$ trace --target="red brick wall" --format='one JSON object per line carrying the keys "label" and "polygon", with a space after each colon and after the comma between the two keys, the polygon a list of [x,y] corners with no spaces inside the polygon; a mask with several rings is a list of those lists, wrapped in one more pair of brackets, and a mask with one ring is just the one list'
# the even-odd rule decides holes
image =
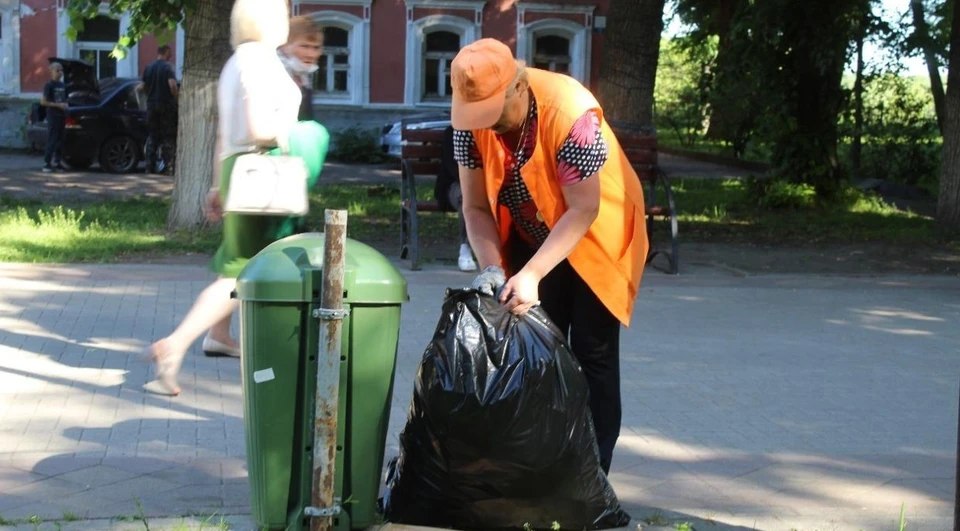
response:
{"label": "red brick wall", "polygon": [[414,9],[413,18],[416,21],[434,15],[448,15],[460,17],[472,22],[474,21],[474,10],[454,9],[422,8],[419,7]]}
{"label": "red brick wall", "polygon": [[47,67],[49,63],[47,59],[57,54],[57,14],[55,0],[24,0],[23,3],[35,11],[35,15],[21,18],[21,45],[20,49],[21,71],[21,92],[40,92],[49,78]]}
{"label": "red brick wall", "polygon": [[[138,44],[138,74],[142,76],[145,69],[148,65],[156,59],[157,55],[158,42],[156,38],[152,36],[145,36]],[[168,42],[167,44],[174,48],[175,42]],[[175,52],[174,50],[173,60],[175,63]],[[175,39],[170,40],[175,41]]]}
{"label": "red brick wall", "polygon": [[350,14],[359,18],[363,18],[363,6],[330,6],[311,4],[302,4],[300,7],[300,15],[307,15],[316,12],[329,10],[342,12]]}
{"label": "red brick wall", "polygon": [[370,29],[370,103],[403,104],[404,96],[406,33],[406,7],[402,1],[381,1],[372,2]]}
{"label": "red brick wall", "polygon": [[176,32],[171,32],[167,40],[162,41],[157,37],[153,35],[146,35],[138,42],[138,75],[142,75],[147,66],[155,60],[156,60],[158,47],[162,44],[169,46],[171,50],[171,58],[170,63],[173,65],[175,73],[179,65],[177,65],[177,53]]}
{"label": "red brick wall", "polygon": [[486,4],[483,15],[483,19],[482,36],[486,38],[492,38],[500,40],[509,46],[516,54],[516,23],[517,13],[514,0],[495,0]]}

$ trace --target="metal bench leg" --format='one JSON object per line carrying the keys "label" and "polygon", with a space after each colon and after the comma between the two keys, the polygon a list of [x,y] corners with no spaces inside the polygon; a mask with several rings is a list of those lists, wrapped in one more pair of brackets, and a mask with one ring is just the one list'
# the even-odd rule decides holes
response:
{"label": "metal bench leg", "polygon": [[410,221],[411,219],[410,247],[411,270],[415,271],[420,269],[419,240],[419,219],[415,198],[411,204]]}
{"label": "metal bench leg", "polygon": [[662,170],[658,170],[658,177],[662,184],[670,213],[671,235],[671,252],[669,256],[670,269],[670,273],[675,275],[679,274],[679,244],[678,235],[679,231],[678,226],[677,212],[674,197],[672,192],[672,188],[666,175]]}
{"label": "metal bench leg", "polygon": [[407,169],[405,164],[401,162],[400,202],[401,211],[400,242],[400,259],[406,259],[409,251],[410,235],[410,213],[407,206],[409,199],[409,189],[406,179],[406,173]]}
{"label": "metal bench leg", "polygon": [[406,259],[408,255],[410,235],[410,216],[408,210],[401,204],[400,248],[400,254],[399,252],[400,259]]}

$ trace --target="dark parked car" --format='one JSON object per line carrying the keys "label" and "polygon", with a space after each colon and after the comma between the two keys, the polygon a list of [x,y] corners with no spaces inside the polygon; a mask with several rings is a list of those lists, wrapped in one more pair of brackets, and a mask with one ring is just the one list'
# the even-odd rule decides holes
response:
{"label": "dark parked car", "polygon": [[449,111],[439,111],[434,113],[428,113],[413,115],[401,120],[384,125],[381,131],[381,147],[383,152],[391,156],[397,157],[401,156],[402,144],[401,132],[403,127],[409,130],[418,129],[445,129],[451,124]]}
{"label": "dark parked car", "polygon": [[[64,79],[67,89],[68,107],[63,152],[63,162],[73,169],[81,170],[89,168],[96,161],[105,172],[124,173],[135,171],[144,153],[144,147],[147,135],[146,116],[146,96],[137,88],[141,80],[125,78],[107,78],[97,81],[94,67],[86,62],[68,59],[50,58],[49,62],[58,62],[64,66]],[[31,122],[27,132],[28,140],[35,149],[44,150],[47,133],[45,119],[47,109],[36,104],[31,115]]]}

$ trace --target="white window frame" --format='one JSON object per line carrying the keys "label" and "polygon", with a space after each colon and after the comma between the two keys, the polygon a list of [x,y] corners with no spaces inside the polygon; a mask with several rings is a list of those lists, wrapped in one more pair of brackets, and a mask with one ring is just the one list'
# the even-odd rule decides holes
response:
{"label": "white window frame", "polygon": [[341,11],[325,10],[308,14],[322,26],[332,26],[348,31],[348,44],[349,50],[348,69],[348,95],[341,95],[315,92],[313,100],[315,104],[333,104],[362,105],[369,101],[369,20]]}
{"label": "white window frame", "polygon": [[[65,8],[60,7],[56,10],[58,14],[57,23],[57,56],[66,59],[79,59],[79,47],[91,48],[109,45],[111,51],[117,42],[109,43],[105,41],[94,42],[86,41],[80,41],[74,42],[67,38],[66,32],[70,25],[69,16]],[[139,45],[135,44],[127,50],[126,58],[117,61],[117,78],[140,78],[138,67]],[[123,37],[128,31],[130,24],[130,13],[124,13],[119,18],[119,37]],[[112,16],[107,2],[100,2],[100,15]]]}
{"label": "white window frame", "polygon": [[[593,15],[594,6],[517,3],[517,52],[529,65],[533,63],[536,36],[552,35],[567,38],[570,43],[569,53],[571,58],[570,75],[587,87],[590,81]],[[582,23],[563,18],[546,18],[529,23],[525,23],[525,15],[530,12],[557,14],[573,14],[584,17]]]}
{"label": "white window frame", "polygon": [[[97,52],[104,51],[111,52],[115,47],[105,42],[91,41],[78,41],[75,43],[75,48],[76,58],[80,58],[82,50],[96,51]],[[102,79],[99,62],[93,65],[96,72],[97,79]],[[117,62],[117,77],[125,77],[119,75],[120,62]]]}
{"label": "white window frame", "polygon": [[441,107],[446,107],[450,105],[449,101],[432,101],[423,99],[425,67],[425,38],[427,34],[437,31],[446,31],[456,34],[460,37],[460,44],[461,48],[477,40],[480,36],[480,29],[477,23],[462,17],[453,15],[431,15],[414,21],[408,21],[406,56],[405,97],[405,104],[410,105]]}
{"label": "white window frame", "polygon": [[[351,57],[350,38],[352,29],[343,27],[338,24],[326,25],[326,27],[339,29],[343,31],[347,32],[347,47],[338,47],[330,46],[326,40],[324,41],[323,52],[317,62],[324,62],[324,71],[326,75],[326,85],[328,88],[336,86],[336,72],[345,70],[347,74],[346,93],[340,93],[333,91],[321,92],[317,93],[326,98],[349,100],[352,98],[351,93]],[[346,65],[336,63],[335,58],[339,55],[347,55],[347,61]],[[320,73],[319,69],[315,75]]]}
{"label": "white window frame", "polygon": [[[531,33],[529,58],[528,62],[530,66],[534,66],[538,63],[536,51],[536,41],[543,37],[557,37],[566,40],[568,44],[568,53],[565,57],[566,61],[566,70],[572,73],[573,65],[572,51],[573,51],[572,37],[566,34],[562,34],[552,30]],[[551,71],[556,71],[556,66],[558,62],[554,59],[558,56],[550,56],[549,65],[547,69]]]}
{"label": "white window frame", "polygon": [[20,55],[19,48],[20,33],[19,29],[19,15],[15,3],[3,2],[0,5],[0,31],[2,35],[0,39],[0,94],[14,94],[19,92]]}
{"label": "white window frame", "polygon": [[[422,53],[421,70],[421,93],[418,95],[423,103],[435,102],[438,103],[449,103],[449,99],[453,94],[446,94],[446,85],[445,80],[446,76],[447,62],[452,60],[456,55],[456,52],[433,52],[425,51]],[[427,99],[423,92],[426,89],[424,76],[426,75],[426,61],[432,59],[439,60],[438,73],[438,85],[437,89],[439,97],[437,100]],[[463,35],[455,31],[441,27],[433,26],[428,28],[424,32],[424,40],[430,33],[441,32],[446,32],[456,34],[461,42],[460,47],[463,47]]]}
{"label": "white window frame", "polygon": [[183,77],[185,47],[185,38],[184,27],[182,23],[179,23],[177,29],[175,36],[175,42],[176,50],[175,54],[176,68],[176,76],[182,83]]}

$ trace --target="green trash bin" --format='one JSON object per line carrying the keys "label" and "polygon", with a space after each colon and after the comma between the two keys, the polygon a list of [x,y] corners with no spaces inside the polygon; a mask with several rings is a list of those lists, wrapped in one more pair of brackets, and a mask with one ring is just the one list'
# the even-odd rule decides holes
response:
{"label": "green trash bin", "polygon": [[[252,515],[259,528],[292,530],[310,528],[302,510],[311,504],[313,419],[315,402],[319,322],[312,312],[320,306],[324,236],[320,232],[292,236],[271,244],[253,258],[238,276],[235,295],[240,302],[241,369],[247,456]],[[344,304],[350,315],[343,321],[335,493],[342,501],[342,511],[333,523],[339,531],[365,528],[377,523],[377,505],[396,363],[401,303],[408,300],[406,279],[381,253],[362,243],[347,239],[345,253]]]}

